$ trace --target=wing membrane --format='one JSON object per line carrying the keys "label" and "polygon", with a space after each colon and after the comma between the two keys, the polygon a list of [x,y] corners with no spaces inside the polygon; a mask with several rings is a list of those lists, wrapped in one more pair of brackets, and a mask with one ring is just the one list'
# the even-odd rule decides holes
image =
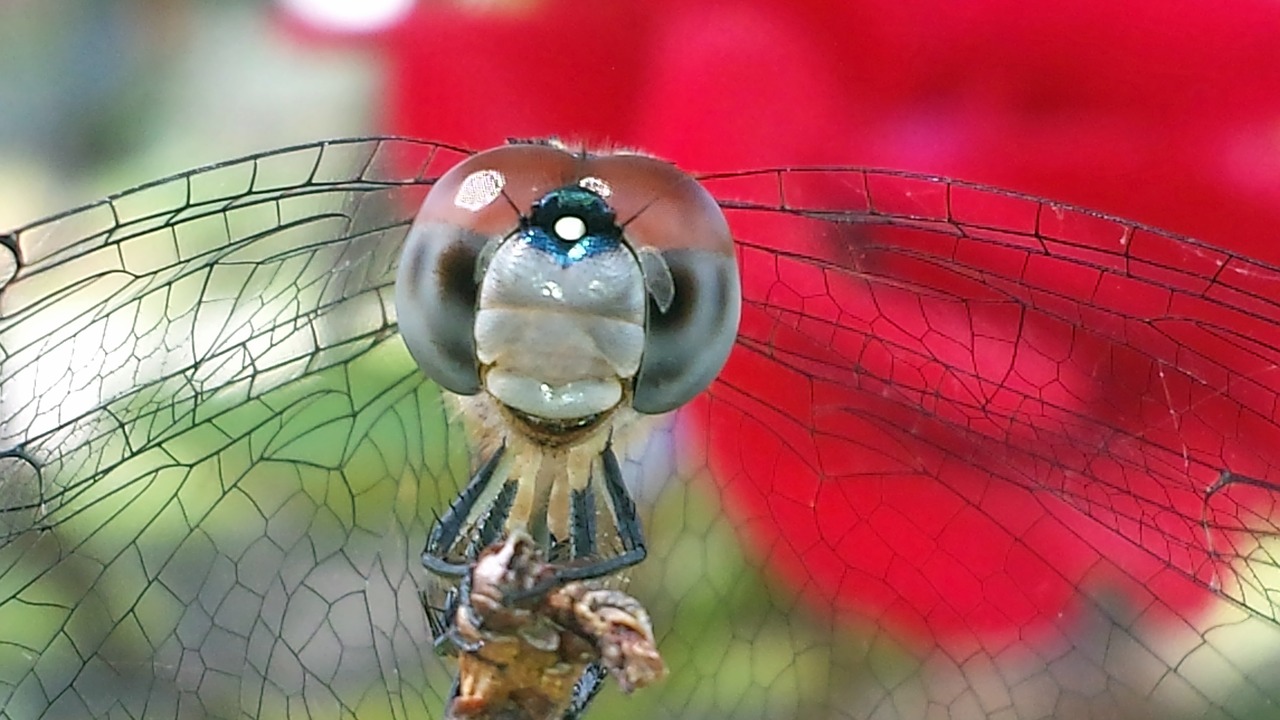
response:
{"label": "wing membrane", "polygon": [[[852,169],[791,169],[707,176],[739,239],[747,304],[740,341],[724,377],[673,426],[664,426],[626,463],[651,549],[629,587],[650,609],[671,674],[665,685],[623,700],[606,692],[592,709],[601,715],[707,717],[1249,717],[1279,700],[1264,670],[1277,642],[1274,564],[1278,334],[1277,269],[1145,227],[1006,192],[927,177]],[[467,151],[409,140],[361,139],[290,148],[177,175],[8,235],[13,276],[0,295],[0,714],[15,717],[439,717],[452,677],[433,652],[419,596],[418,556],[434,514],[447,505],[470,466],[465,441],[396,338],[391,288],[402,234],[427,186]]]}
{"label": "wing membrane", "polygon": [[[1079,645],[1088,614],[1109,617],[1118,635],[1152,653],[1182,653],[1151,662],[1145,673],[1217,662],[1234,669],[1223,674],[1179,676],[1176,690],[1131,680],[1143,701],[1189,694],[1204,712],[1239,713],[1250,703],[1275,701],[1264,674],[1236,666],[1240,649],[1212,635],[1228,626],[1216,596],[1271,622],[1276,619],[1275,508],[1280,467],[1275,399],[1280,385],[1280,305],[1267,289],[1280,281],[1278,269],[1148,227],[1000,191],[907,174],[839,169],[735,174],[705,181],[726,207],[741,248],[746,305],[739,347],[701,415],[712,468],[749,538],[811,601],[837,613],[869,614],[898,627],[960,668],[974,646],[1020,649],[1032,656],[1060,651],[1064,637]],[[1252,695],[1228,711],[1217,685],[1225,675]],[[1186,631],[1176,651],[1159,647],[1160,631]],[[1093,669],[1118,676],[1105,653]],[[1069,685],[1051,666],[1043,671],[1056,687]],[[1257,637],[1278,637],[1270,624]]]}
{"label": "wing membrane", "polygon": [[[112,409],[123,409],[132,426],[125,452],[138,450],[152,439],[199,423],[198,407],[216,393],[228,398],[251,398],[285,382],[349,359],[391,333],[395,315],[387,292],[413,201],[430,184],[430,165],[440,154],[439,146],[382,141],[352,141],[288,149],[178,175],[14,232],[20,271],[4,288],[2,336],[5,359],[0,381],[6,387],[0,444],[27,452],[37,463],[60,455],[61,447],[46,448],[43,459],[31,439],[45,437],[93,437],[125,430]],[[45,496],[30,498],[48,517],[69,488],[51,487]],[[389,179],[391,161],[421,161],[420,167],[395,168],[397,179]],[[185,417],[158,417],[178,409]]]}
{"label": "wing membrane", "polygon": [[[395,337],[390,284],[408,218],[451,150],[425,142],[370,140],[304,146],[182,174],[15,232],[19,270],[0,296],[5,463],[0,624],[26,630],[5,635],[0,652],[18,675],[5,679],[2,705],[16,716],[287,716],[304,707],[316,717],[372,713],[390,717],[439,705],[449,681],[432,655],[422,613],[395,609],[417,603],[412,561],[425,538],[424,519],[452,493],[451,476],[467,466],[460,438],[450,438],[435,389],[424,382]],[[402,689],[390,682],[399,666],[411,680]]]}

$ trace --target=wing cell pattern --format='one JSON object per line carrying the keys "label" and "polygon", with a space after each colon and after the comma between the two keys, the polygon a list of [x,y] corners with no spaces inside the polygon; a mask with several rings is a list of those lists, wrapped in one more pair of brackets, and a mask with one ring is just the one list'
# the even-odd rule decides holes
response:
{"label": "wing cell pattern", "polygon": [[[839,168],[768,170],[703,177],[725,210],[739,244],[746,304],[738,346],[713,389],[633,448],[623,465],[642,513],[651,556],[633,572],[629,588],[649,609],[671,677],[629,699],[607,690],[591,709],[600,715],[708,718],[966,718],[1265,717],[1280,697],[1269,670],[1278,652],[1275,483],[1280,480],[1280,270],[1227,251],[1109,217],[1002,191],[917,175]],[[468,151],[426,142],[375,138],[304,145],[197,169],[4,235],[0,296],[0,716],[18,718],[438,718],[453,679],[450,664],[434,654],[421,601],[425,533],[472,469],[466,439],[396,337],[392,282],[403,234],[428,185]]]}

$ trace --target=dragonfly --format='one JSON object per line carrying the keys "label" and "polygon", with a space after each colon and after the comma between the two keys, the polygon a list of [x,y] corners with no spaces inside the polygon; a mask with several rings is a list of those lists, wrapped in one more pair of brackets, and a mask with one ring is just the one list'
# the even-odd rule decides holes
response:
{"label": "dragonfly", "polygon": [[[662,415],[686,403],[718,374],[734,341],[740,312],[740,288],[731,232],[712,198],[696,182],[669,164],[634,152],[594,153],[552,140],[514,143],[469,157],[434,183],[405,239],[394,290],[400,335],[424,374],[442,387],[471,427],[472,446],[488,446],[480,468],[429,533],[422,563],[437,576],[456,579],[439,612],[427,607],[439,648],[480,647],[478,641],[456,642],[458,610],[470,610],[470,580],[482,549],[537,528],[543,556],[556,570],[515,594],[538,596],[573,581],[599,579],[643,561],[647,547],[612,444],[641,415]],[[554,716],[579,717],[599,689],[604,669],[598,662],[584,670],[576,686],[558,664],[551,667],[549,687],[563,692],[563,702],[552,702]],[[449,704],[466,706],[472,693],[452,694]],[[620,546],[611,554],[599,547],[614,537]],[[482,685],[462,675],[460,688]],[[480,499],[491,486],[495,491],[487,503]]]}
{"label": "dragonfly", "polygon": [[[1154,228],[1013,192],[903,172],[834,167],[766,169],[696,176],[725,214],[741,275],[742,313],[726,364],[707,390],[612,448],[642,529],[648,557],[629,569],[629,589],[648,611],[669,677],[631,696],[602,691],[585,716],[894,718],[1270,717],[1280,696],[1271,671],[1279,645],[1274,554],[1280,372],[1280,268]],[[451,661],[437,654],[423,603],[423,547],[480,465],[465,421],[418,365],[397,324],[396,278],[405,241],[428,190],[473,151],[415,139],[365,138],[300,145],[204,167],[0,235],[0,707],[3,717],[440,718],[454,682]]]}

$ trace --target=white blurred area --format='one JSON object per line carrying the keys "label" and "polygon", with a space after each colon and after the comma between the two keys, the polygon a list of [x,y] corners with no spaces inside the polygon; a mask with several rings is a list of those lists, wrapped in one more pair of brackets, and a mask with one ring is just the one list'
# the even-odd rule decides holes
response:
{"label": "white blurred area", "polygon": [[[265,0],[6,0],[0,3],[0,202],[0,232],[159,177],[255,151],[317,139],[364,134],[374,127],[378,78],[375,54],[363,43],[309,43],[281,21],[281,8]],[[394,1],[377,0],[385,22]]]}
{"label": "white blurred area", "polygon": [[387,28],[404,17],[413,8],[413,0],[280,0],[281,7],[300,21],[324,30],[335,32],[372,32]]}

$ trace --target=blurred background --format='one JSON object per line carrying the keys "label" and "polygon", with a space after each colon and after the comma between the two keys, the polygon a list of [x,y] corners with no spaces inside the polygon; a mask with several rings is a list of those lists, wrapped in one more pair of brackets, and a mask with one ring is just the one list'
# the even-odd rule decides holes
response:
{"label": "blurred background", "polygon": [[[1093,207],[1280,263],[1280,171],[1280,5],[1261,1],[1215,5],[1174,0],[1077,3],[1068,8],[1003,0],[900,2],[730,2],[515,0],[241,1],[157,0],[4,0],[0,7],[0,228],[12,227],[170,173],[264,149],[333,137],[378,133],[407,134],[480,149],[513,137],[559,136],[643,148],[695,171],[817,164],[858,164],[948,175]],[[830,631],[819,621],[801,625],[782,591],[745,569],[733,531],[707,497],[677,498],[650,522],[657,556],[683,552],[662,582],[681,589],[666,606],[649,605],[677,639],[676,659],[725,678],[707,699],[686,691],[706,707],[751,706],[747,693],[767,680],[792,686],[783,704],[803,708],[814,690],[854,693],[853,672],[887,687],[914,671],[914,659],[871,632],[799,658]],[[765,632],[739,637],[716,614],[736,613]],[[697,630],[721,634],[702,651]],[[675,674],[670,697],[686,692]],[[678,531],[663,536],[664,516]],[[825,677],[837,664],[850,674]]]}
{"label": "blurred background", "polygon": [[0,4],[0,214],[0,225],[7,228],[165,175],[258,150],[310,140],[372,132],[379,93],[379,63],[367,47],[315,49],[291,36],[271,2],[175,0],[6,0]]}
{"label": "blurred background", "polygon": [[481,148],[514,137],[552,134],[638,146],[696,170],[840,162],[943,174],[1091,207],[1278,259],[1271,233],[1280,215],[1280,6],[1257,0],[1208,5],[1187,0],[1077,3],[1055,8],[1007,0],[825,3],[745,0],[692,4],[671,1],[590,3],[565,0],[281,0],[276,2],[173,0],[5,0],[0,11],[0,225],[9,225],[165,174],[255,150],[337,135],[390,131]]}

